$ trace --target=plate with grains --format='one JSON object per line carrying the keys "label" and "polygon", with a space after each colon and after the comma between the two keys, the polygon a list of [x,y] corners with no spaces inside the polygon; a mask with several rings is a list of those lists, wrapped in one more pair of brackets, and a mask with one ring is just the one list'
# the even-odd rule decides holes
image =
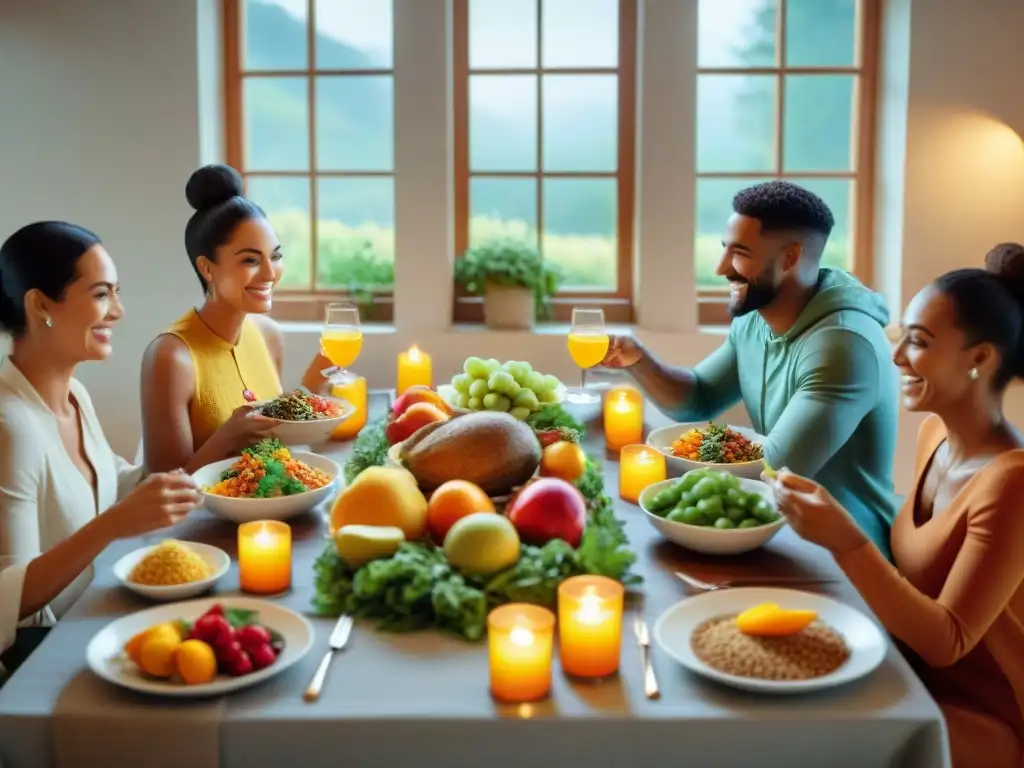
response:
{"label": "plate with grains", "polygon": [[688,598],[669,608],[654,624],[655,641],[668,655],[693,672],[726,685],[748,691],[777,694],[805,693],[842,685],[868,675],[879,666],[887,653],[887,639],[876,623],[856,609],[825,596],[795,590],[757,587],[720,589]]}

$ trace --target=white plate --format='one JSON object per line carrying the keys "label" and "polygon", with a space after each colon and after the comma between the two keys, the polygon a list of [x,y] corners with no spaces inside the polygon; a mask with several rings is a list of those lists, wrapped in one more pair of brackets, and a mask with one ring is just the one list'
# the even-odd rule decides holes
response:
{"label": "white plate", "polygon": [[[649,511],[647,505],[648,501],[661,490],[677,483],[680,479],[671,479],[652,484],[641,492],[639,504],[649,522],[667,539],[678,545],[696,552],[714,555],[735,555],[751,551],[766,544],[786,523],[785,518],[753,528],[741,529],[719,529],[709,526],[701,526],[668,520]],[[740,488],[747,493],[757,493],[775,508],[774,492],[765,482],[740,477]]]}
{"label": "white plate", "polygon": [[[691,671],[734,688],[762,693],[787,694],[811,692],[845,684],[868,675],[880,665],[886,654],[888,644],[885,635],[874,622],[858,610],[825,596],[794,590],[758,587],[722,589],[693,596],[674,605],[659,617],[654,626],[654,638],[663,651]],[[847,661],[834,672],[816,679],[797,681],[770,681],[731,675],[715,669],[701,661],[692,650],[691,639],[693,632],[706,621],[722,616],[739,613],[756,605],[773,602],[787,609],[812,610],[817,612],[820,620],[844,637],[851,654]]]}
{"label": "white plate", "polygon": [[120,558],[113,567],[114,575],[123,586],[144,597],[159,601],[179,601],[195,597],[210,589],[220,580],[230,567],[230,557],[221,548],[196,542],[183,542],[177,542],[201,557],[212,570],[212,575],[205,580],[170,586],[154,586],[138,584],[129,580],[129,576],[136,565],[159,545],[148,546],[136,550]]}
{"label": "white plate", "polygon": [[[665,455],[669,476],[679,476],[695,469],[710,468],[755,480],[759,479],[763,468],[762,460],[730,464],[724,464],[695,461],[675,456],[672,452],[671,444],[693,428],[704,429],[708,427],[708,422],[691,422],[670,425],[651,431],[646,441],[648,445],[655,448]],[[731,425],[724,425],[756,444],[763,444],[766,438],[748,428]]]}
{"label": "white plate", "polygon": [[[310,649],[314,635],[313,627],[306,618],[282,606],[259,599],[232,596],[223,598],[208,598],[153,607],[115,620],[95,634],[86,648],[87,664],[98,676],[116,685],[143,693],[179,697],[203,697],[220,695],[255,685],[279,674],[298,662]],[[219,675],[209,684],[188,685],[147,677],[130,661],[123,658],[123,646],[136,634],[156,624],[182,619],[192,622],[218,602],[227,608],[258,610],[258,622],[284,637],[284,648],[274,663],[264,669],[239,677]]]}
{"label": "white plate", "polygon": [[[475,412],[469,409],[458,407],[455,403],[458,394],[451,384],[444,384],[437,387],[438,394],[442,397],[455,414],[466,414]],[[565,385],[560,383],[559,387],[555,390],[556,400],[552,403],[542,403],[541,406],[562,403],[565,399],[567,389]]]}
{"label": "white plate", "polygon": [[[336,417],[306,421],[299,421],[277,420],[277,425],[267,433],[268,437],[276,438],[286,445],[317,445],[327,442],[335,429],[354,414],[356,408],[346,400],[322,395],[318,395],[324,399],[331,401],[340,406],[343,411],[342,415]],[[253,404],[257,406],[267,405],[271,400],[266,400]]]}
{"label": "white plate", "polygon": [[[336,492],[341,469],[337,463],[327,457],[308,452],[294,451],[292,457],[314,468],[322,471],[332,478],[332,482],[322,488],[295,495],[260,499],[233,498],[207,493],[203,493],[203,502],[211,513],[232,521],[240,523],[258,520],[285,520],[310,511]],[[221,472],[231,467],[238,459],[232,458],[205,466],[194,474],[193,479],[201,489],[219,483]]]}

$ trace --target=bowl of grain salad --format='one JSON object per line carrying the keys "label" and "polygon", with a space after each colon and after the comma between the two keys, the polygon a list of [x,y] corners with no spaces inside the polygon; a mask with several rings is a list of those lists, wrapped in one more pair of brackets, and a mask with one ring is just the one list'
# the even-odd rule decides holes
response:
{"label": "bowl of grain salad", "polygon": [[114,575],[123,586],[141,596],[158,601],[177,601],[196,597],[212,589],[230,568],[230,558],[224,550],[207,544],[168,540],[158,544],[137,549],[120,558],[113,567]]}
{"label": "bowl of grain salad", "polygon": [[192,477],[204,494],[204,505],[213,514],[238,523],[260,520],[285,520],[311,511],[331,496],[341,473],[341,467],[330,458],[309,452],[289,450],[276,439],[264,439],[235,458],[213,463],[198,470]]}
{"label": "bowl of grain salad", "polygon": [[766,439],[750,428],[712,422],[690,422],[669,425],[650,431],[646,443],[665,455],[667,472],[670,477],[676,477],[696,469],[713,469],[749,479],[758,479],[763,469],[763,445]]}
{"label": "bowl of grain salad", "polygon": [[877,624],[857,609],[824,595],[788,589],[754,587],[720,589],[689,597],[669,608],[655,623],[653,632],[656,643],[669,656],[695,674],[738,689],[771,694],[799,694],[844,685],[872,673],[883,661],[888,649],[887,638]]}

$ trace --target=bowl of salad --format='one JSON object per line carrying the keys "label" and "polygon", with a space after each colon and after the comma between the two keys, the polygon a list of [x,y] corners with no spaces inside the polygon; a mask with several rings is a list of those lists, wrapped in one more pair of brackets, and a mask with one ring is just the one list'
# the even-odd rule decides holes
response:
{"label": "bowl of salad", "polygon": [[278,424],[269,431],[269,435],[287,445],[316,445],[328,441],[333,431],[342,423],[352,416],[355,410],[353,405],[342,399],[313,394],[301,388],[285,392],[273,399],[256,403],[255,413],[278,420]]}
{"label": "bowl of salad", "polygon": [[313,453],[290,450],[275,438],[265,438],[255,445],[242,451],[239,457],[209,464],[194,473],[193,478],[203,493],[205,506],[213,514],[238,523],[256,520],[285,520],[310,511],[330,497],[341,473],[341,467],[330,458]]}
{"label": "bowl of salad", "polygon": [[710,422],[693,422],[670,425],[651,431],[646,443],[665,454],[668,474],[674,478],[696,469],[714,469],[738,476],[756,480],[760,477],[763,467],[763,444],[766,438],[747,428]]}

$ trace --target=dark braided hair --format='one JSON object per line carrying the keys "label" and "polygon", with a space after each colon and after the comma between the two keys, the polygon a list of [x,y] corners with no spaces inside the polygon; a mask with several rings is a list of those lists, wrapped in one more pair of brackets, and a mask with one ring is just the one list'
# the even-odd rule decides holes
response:
{"label": "dark braided hair", "polygon": [[992,248],[986,256],[984,269],[972,268],[955,270],[941,275],[933,284],[954,302],[957,326],[964,332],[969,346],[985,342],[991,343],[1000,354],[1001,362],[993,383],[1001,390],[1016,378],[1024,378],[1024,246],[1016,243],[1003,243]]}
{"label": "dark braided hair", "polygon": [[247,220],[266,217],[262,209],[253,202],[242,196],[243,185],[242,178],[236,170],[226,165],[214,164],[205,166],[195,171],[188,180],[185,190],[187,201],[196,210],[187,223],[185,231],[185,245],[188,256],[204,290],[208,287],[197,265],[198,257],[203,256],[214,262],[216,248],[226,243],[238,225]]}

